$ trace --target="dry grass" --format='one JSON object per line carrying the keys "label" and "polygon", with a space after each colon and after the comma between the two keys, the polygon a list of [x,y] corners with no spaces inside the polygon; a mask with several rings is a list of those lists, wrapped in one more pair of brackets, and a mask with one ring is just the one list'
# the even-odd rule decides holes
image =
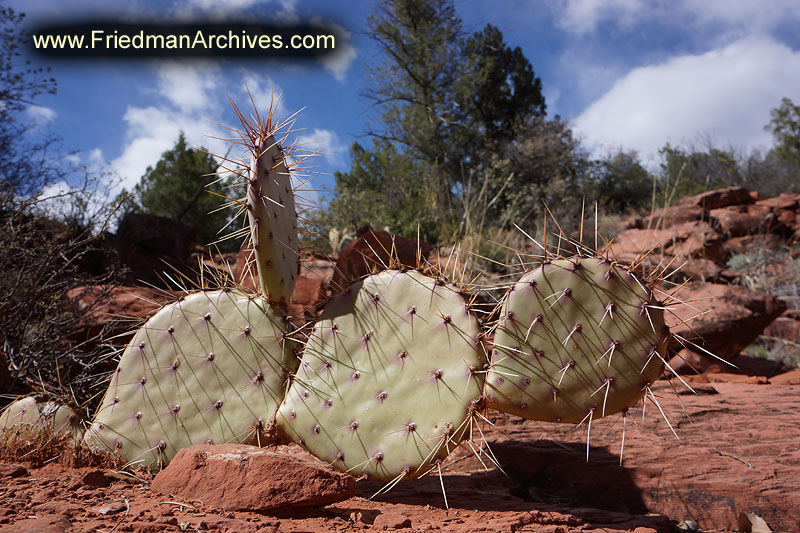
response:
{"label": "dry grass", "polygon": [[117,455],[106,452],[97,452],[90,449],[71,434],[53,431],[51,427],[41,428],[26,425],[7,429],[0,433],[0,462],[21,463],[28,464],[36,468],[52,463],[74,468],[89,467],[120,470],[126,462]]}

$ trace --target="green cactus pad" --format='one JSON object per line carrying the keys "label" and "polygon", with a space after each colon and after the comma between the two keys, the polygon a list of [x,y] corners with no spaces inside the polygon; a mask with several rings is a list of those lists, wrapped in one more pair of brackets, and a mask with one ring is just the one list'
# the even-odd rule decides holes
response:
{"label": "green cactus pad", "polygon": [[479,322],[468,311],[464,297],[450,287],[415,271],[405,272],[387,270],[353,284],[329,302],[309,338],[299,370],[276,417],[281,435],[299,443],[318,457],[341,470],[382,480],[417,477],[432,468],[455,447],[468,432],[474,407],[481,392],[485,359]]}
{"label": "green cactus pad", "polygon": [[283,397],[294,359],[291,348],[284,338],[285,326],[282,318],[263,306],[260,300],[236,291],[214,291],[193,293],[162,309],[141,327],[125,350],[100,407],[85,438],[88,444],[97,449],[118,450],[126,460],[148,466],[163,465],[183,447],[205,442],[222,443],[254,443],[273,427],[275,410]]}
{"label": "green cactus pad", "polygon": [[79,415],[69,406],[53,402],[38,402],[35,397],[25,397],[11,403],[0,414],[0,438],[11,437],[16,431],[27,427],[37,430],[51,430],[58,435],[65,435],[77,441],[83,437],[83,429]]}
{"label": "green cactus pad", "polygon": [[626,270],[602,258],[573,258],[555,260],[525,274],[514,284],[502,305],[500,319],[495,332],[490,369],[484,386],[488,406],[530,419],[552,422],[578,423],[590,417],[597,418],[621,411],[635,404],[645,393],[647,386],[657,379],[663,367],[668,330],[651,290]]}
{"label": "green cactus pad", "polygon": [[297,216],[291,179],[284,154],[272,134],[261,141],[255,151],[259,156],[251,159],[247,199],[249,221],[258,274],[262,290],[271,304],[285,306],[292,294],[298,269],[299,255],[299,242],[297,230]]}

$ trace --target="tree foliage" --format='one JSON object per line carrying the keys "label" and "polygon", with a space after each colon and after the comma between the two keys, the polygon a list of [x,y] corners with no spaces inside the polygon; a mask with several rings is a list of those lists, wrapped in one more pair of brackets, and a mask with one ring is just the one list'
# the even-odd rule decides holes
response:
{"label": "tree foliage", "polygon": [[798,165],[800,162],[800,105],[795,105],[790,98],[783,98],[780,106],[771,110],[771,120],[764,128],[772,133],[775,145],[775,153],[781,160]]}
{"label": "tree foliage", "polygon": [[353,224],[355,219],[386,227],[396,232],[415,235],[419,226],[421,236],[434,241],[449,237],[461,226],[469,175],[485,165],[488,156],[513,140],[521,123],[545,112],[540,81],[519,48],[509,48],[497,27],[489,25],[481,31],[467,36],[451,0],[382,0],[369,20],[369,35],[378,45],[384,60],[368,69],[370,86],[366,94],[378,111],[379,120],[367,132],[373,141],[369,149],[357,143],[351,151],[353,166],[350,172],[336,174],[336,188],[329,215],[333,225]]}
{"label": "tree foliage", "polygon": [[4,5],[0,5],[0,188],[9,189],[20,194],[29,195],[58,177],[58,156],[47,149],[55,141],[52,137],[42,136],[35,140],[30,134],[32,127],[22,114],[35,104],[35,98],[43,94],[55,94],[56,83],[49,73],[49,68],[34,67],[29,60],[23,60],[20,51],[27,34],[21,28],[25,16]]}
{"label": "tree foliage", "polygon": [[[217,165],[213,157],[201,149],[188,148],[184,133],[181,132],[173,148],[164,152],[155,166],[149,166],[139,182],[130,193],[123,191],[126,201],[124,208],[126,212],[137,212],[156,215],[180,220],[196,225],[199,229],[199,240],[204,245],[217,241],[221,237],[218,233],[227,223],[233,215],[230,209],[218,210],[223,201],[220,196],[226,193],[225,186],[216,174]],[[236,244],[229,240],[218,244],[221,251],[230,251],[236,250]]]}

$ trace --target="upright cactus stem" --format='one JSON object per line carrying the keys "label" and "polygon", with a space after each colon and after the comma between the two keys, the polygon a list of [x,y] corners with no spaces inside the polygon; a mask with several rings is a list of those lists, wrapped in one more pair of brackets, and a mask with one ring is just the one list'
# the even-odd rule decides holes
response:
{"label": "upright cactus stem", "polygon": [[247,195],[248,215],[258,274],[262,290],[271,305],[284,308],[292,294],[299,265],[299,245],[296,209],[291,179],[283,151],[276,140],[274,134],[268,134],[259,138],[253,150],[249,173]]}

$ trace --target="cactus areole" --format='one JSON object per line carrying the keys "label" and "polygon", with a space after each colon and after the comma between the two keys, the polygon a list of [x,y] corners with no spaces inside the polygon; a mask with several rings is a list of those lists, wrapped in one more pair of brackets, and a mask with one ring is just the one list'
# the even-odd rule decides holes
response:
{"label": "cactus areole", "polygon": [[555,260],[525,274],[512,286],[502,306],[500,320],[496,329],[490,367],[485,389],[488,404],[496,409],[531,419],[553,422],[578,423],[590,417],[594,419],[624,410],[637,402],[662,371],[669,331],[664,322],[663,313],[649,288],[626,270],[604,258],[577,258]]}
{"label": "cactus areole", "polygon": [[248,215],[259,278],[262,290],[271,304],[284,307],[292,294],[299,265],[299,244],[293,187],[284,154],[273,135],[270,135],[260,141],[251,160],[247,195]]}

